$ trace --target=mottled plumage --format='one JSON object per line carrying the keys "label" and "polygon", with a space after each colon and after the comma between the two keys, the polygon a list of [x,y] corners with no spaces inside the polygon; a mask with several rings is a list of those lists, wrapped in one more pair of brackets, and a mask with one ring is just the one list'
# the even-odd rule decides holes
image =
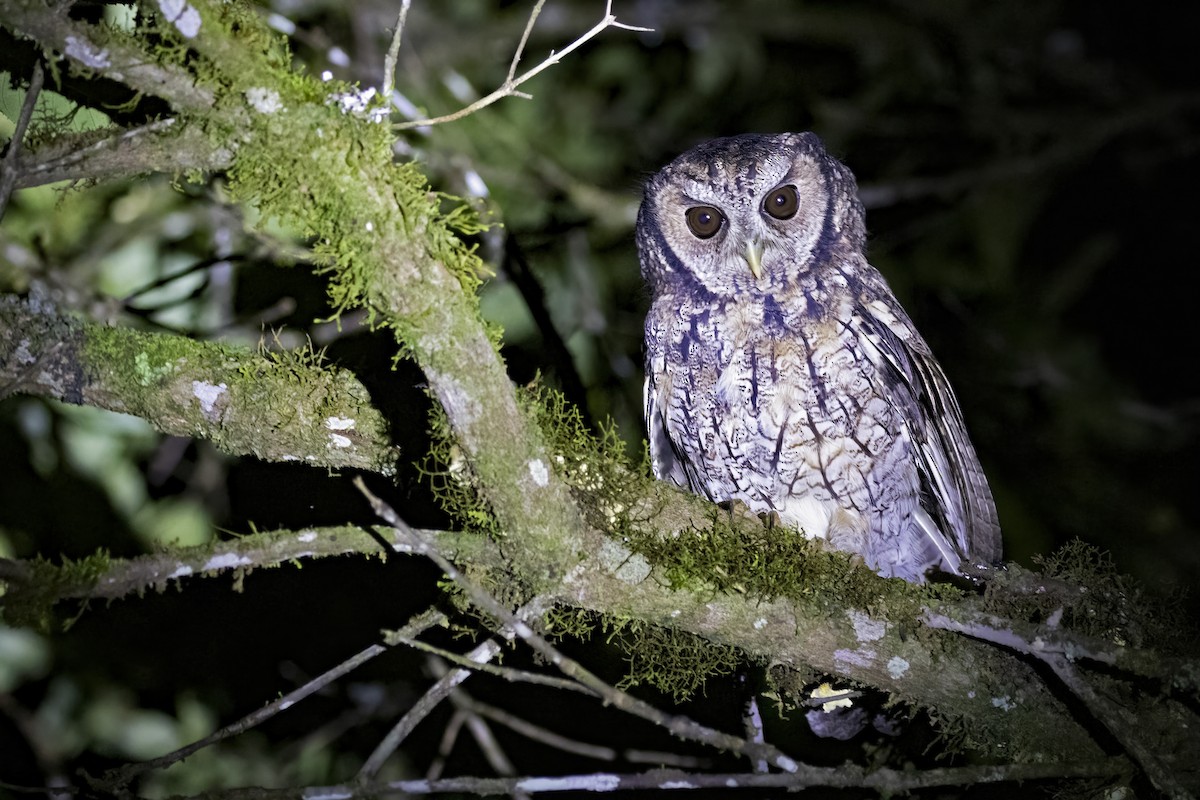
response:
{"label": "mottled plumage", "polygon": [[642,272],[653,293],[653,304],[646,321],[645,414],[655,475],[716,501],[740,500],[757,512],[775,512],[782,523],[856,553],[881,574],[920,582],[929,568],[961,573],[965,564],[988,564],[1000,558],[1000,538],[993,500],[946,377],[878,271],[865,260],[863,211],[851,171],[827,154],[815,134],[720,138],[693,148],[662,169],[647,183],[636,229]]}

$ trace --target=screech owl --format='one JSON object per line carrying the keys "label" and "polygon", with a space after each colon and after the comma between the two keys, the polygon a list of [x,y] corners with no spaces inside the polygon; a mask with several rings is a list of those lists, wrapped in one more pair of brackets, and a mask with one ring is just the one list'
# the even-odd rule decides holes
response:
{"label": "screech owl", "polygon": [[649,180],[638,215],[637,240],[642,273],[654,296],[645,326],[645,417],[655,475],[718,502],[740,500],[756,512],[775,512],[780,523],[859,555],[880,574],[921,582],[930,568],[956,573],[1000,559],[1000,534],[993,500],[948,380],[885,280],[864,258],[864,213],[852,172],[828,154],[814,133],[738,136],[706,142],[681,155]]}

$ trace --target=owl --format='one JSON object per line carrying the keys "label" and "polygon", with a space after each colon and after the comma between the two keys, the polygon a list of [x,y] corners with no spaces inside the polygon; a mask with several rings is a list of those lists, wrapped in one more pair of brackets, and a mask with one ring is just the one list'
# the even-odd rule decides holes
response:
{"label": "owl", "polygon": [[852,173],[829,154],[814,133],[738,136],[705,142],[677,158],[648,180],[635,231],[642,273],[653,300],[645,325],[645,419],[655,476],[718,502],[738,501],[830,546],[861,555],[867,565],[884,576],[922,582],[930,570],[970,574],[1000,559],[1000,534],[993,500],[948,380],[885,280],[864,258],[864,214]]}

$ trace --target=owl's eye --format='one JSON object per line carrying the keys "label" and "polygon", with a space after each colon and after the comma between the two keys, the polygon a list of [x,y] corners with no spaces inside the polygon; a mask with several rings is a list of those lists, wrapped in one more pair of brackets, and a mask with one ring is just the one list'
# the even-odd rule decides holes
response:
{"label": "owl's eye", "polygon": [[688,227],[695,236],[701,239],[708,239],[715,235],[721,228],[725,220],[724,215],[716,208],[709,206],[696,206],[688,209],[685,215]]}
{"label": "owl's eye", "polygon": [[776,188],[769,193],[763,203],[764,210],[773,217],[780,220],[791,219],[798,211],[798,198],[796,188],[790,184]]}

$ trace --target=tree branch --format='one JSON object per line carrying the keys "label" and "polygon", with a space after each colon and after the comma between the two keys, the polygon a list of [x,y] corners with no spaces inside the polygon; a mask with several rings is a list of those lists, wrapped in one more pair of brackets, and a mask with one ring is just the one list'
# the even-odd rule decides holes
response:
{"label": "tree branch", "polygon": [[[310,559],[357,553],[367,555],[380,552],[379,536],[397,553],[411,552],[409,541],[385,526],[375,529],[375,537],[360,527],[347,525],[254,533],[227,540],[124,559],[98,555],[87,562],[66,562],[59,566],[46,561],[18,561],[0,558],[0,577],[7,585],[8,593],[3,596],[3,606],[10,615],[17,605],[46,607],[62,600],[115,599],[152,590],[162,592],[173,582],[196,576],[215,576],[233,570],[248,570]],[[504,563],[496,545],[477,535],[425,530],[424,534],[442,541],[441,547],[455,558],[498,569]]]}
{"label": "tree branch", "polygon": [[13,0],[0,6],[0,23],[44,48],[54,50],[64,55],[75,68],[118,81],[133,89],[168,100],[178,110],[202,111],[212,108],[215,96],[213,91],[198,84],[193,75],[180,66],[164,64],[144,50],[131,44],[131,40],[103,33],[95,26],[71,18],[48,7],[40,0]]}
{"label": "tree branch", "polygon": [[531,31],[545,1],[538,0],[529,18],[505,79],[502,85],[486,96],[455,112],[437,117],[399,123],[392,126],[397,130],[407,130],[455,121],[472,114],[506,97],[519,96],[528,99],[529,95],[518,91],[518,87],[555,64],[609,27],[613,27],[631,31],[647,32],[652,29],[619,23],[611,11],[611,0],[607,1],[604,16],[599,22],[560,51],[554,51],[542,62],[517,77],[515,73]]}
{"label": "tree branch", "polygon": [[17,391],[140,416],[164,434],[204,437],[225,453],[256,456],[270,461],[297,461],[333,468],[347,467],[392,474],[397,456],[383,415],[372,406],[365,388],[346,370],[318,365],[315,355],[303,353],[256,353],[227,345],[195,341],[184,337],[109,327],[59,316],[51,304],[43,300],[22,301],[12,296],[0,296],[0,397]]}
{"label": "tree branch", "polygon": [[171,118],[155,121],[134,129],[111,129],[59,136],[22,159],[13,173],[16,188],[28,188],[61,181],[100,180],[123,177],[151,171],[172,174],[195,170],[221,170],[231,165],[232,151],[226,147],[216,147],[199,127]]}
{"label": "tree branch", "polygon": [[8,149],[0,163],[0,219],[3,219],[8,202],[15,185],[21,159],[20,155],[24,138],[43,85],[44,76],[41,60],[34,63],[32,74]]}

